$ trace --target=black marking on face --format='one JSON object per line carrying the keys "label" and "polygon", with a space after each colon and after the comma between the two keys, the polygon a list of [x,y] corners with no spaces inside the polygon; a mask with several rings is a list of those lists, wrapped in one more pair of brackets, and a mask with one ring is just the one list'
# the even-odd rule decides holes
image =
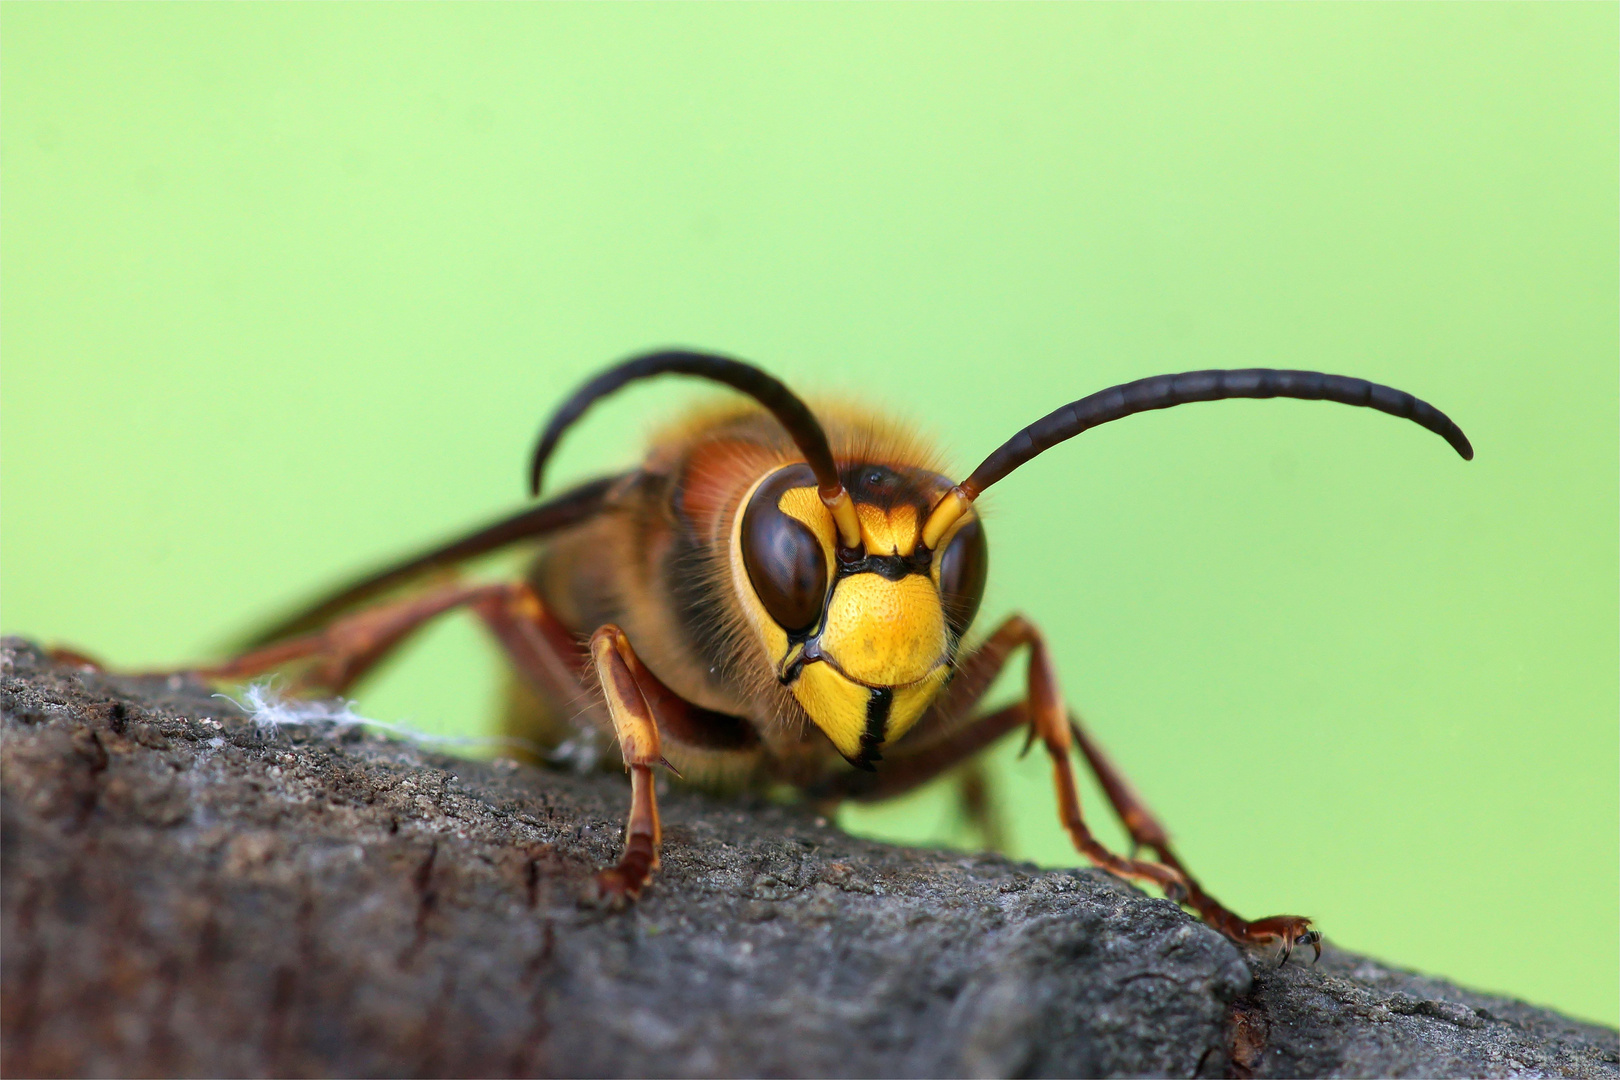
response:
{"label": "black marking on face", "polygon": [[919,545],[911,556],[866,554],[864,550],[856,551],[839,550],[837,558],[837,576],[841,578],[860,573],[875,573],[889,581],[895,581],[912,574],[927,576],[931,567],[932,553]]}
{"label": "black marking on face", "polygon": [[860,738],[860,750],[857,756],[851,763],[857,767],[867,771],[876,771],[873,763],[883,759],[879,749],[884,741],[894,698],[893,688],[870,688],[866,712],[866,726]]}

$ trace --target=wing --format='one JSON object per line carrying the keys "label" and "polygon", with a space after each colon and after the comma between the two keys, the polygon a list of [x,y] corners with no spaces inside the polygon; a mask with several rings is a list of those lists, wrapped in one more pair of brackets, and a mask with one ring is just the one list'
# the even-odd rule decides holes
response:
{"label": "wing", "polygon": [[382,595],[440,571],[520,541],[536,539],[584,521],[596,515],[607,504],[610,492],[624,477],[610,476],[586,483],[510,517],[492,523],[455,540],[376,571],[280,619],[241,643],[243,648],[256,648],[315,630],[340,615]]}

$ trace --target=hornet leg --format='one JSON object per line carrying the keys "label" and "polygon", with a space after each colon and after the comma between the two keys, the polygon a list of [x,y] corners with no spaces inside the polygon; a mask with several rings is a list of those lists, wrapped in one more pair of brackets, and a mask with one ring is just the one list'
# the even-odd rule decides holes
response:
{"label": "hornet leg", "polygon": [[1318,959],[1321,954],[1321,933],[1311,928],[1309,919],[1296,916],[1274,916],[1251,922],[1241,918],[1207,894],[1181,863],[1170,846],[1168,834],[1145,803],[1075,718],[1071,716],[1071,727],[1075,740],[1134,844],[1149,849],[1159,861],[1181,872],[1187,887],[1185,903],[1196,911],[1204,922],[1238,942],[1254,945],[1280,945],[1281,961],[1285,963],[1296,945],[1311,945]]}
{"label": "hornet leg", "polygon": [[602,871],[596,877],[599,898],[617,907],[639,895],[658,866],[661,831],[651,768],[662,761],[658,728],[639,675],[651,676],[641,664],[622,629],[610,623],[597,630],[590,640],[590,651],[618,740],[622,757],[631,779],[631,807],[625,830],[625,847],[618,864]]}
{"label": "hornet leg", "polygon": [[[1043,639],[1035,626],[1019,616],[1010,617],[978,648],[959,662],[957,675],[916,731],[887,754],[883,770],[867,779],[845,779],[841,793],[869,801],[900,794],[958,764],[1016,727],[1027,724],[1031,741],[1038,737],[1051,758],[1060,818],[1076,849],[1097,865],[1122,878],[1155,884],[1179,901],[1185,892],[1180,871],[1158,863],[1122,858],[1098,843],[1084,821],[1072,765],[1070,725]],[[1022,702],[986,716],[973,717],[969,715],[1013,653],[1021,647],[1030,651],[1026,696]]]}
{"label": "hornet leg", "polygon": [[[1065,797],[1065,789],[1072,790],[1072,775],[1066,767],[1069,738],[1048,738],[1059,725],[1079,747],[1135,845],[1146,848],[1176,877],[1168,892],[1195,910],[1203,921],[1238,942],[1251,945],[1281,945],[1284,961],[1296,945],[1311,945],[1320,955],[1320,936],[1305,917],[1276,916],[1249,923],[1211,898],[1176,857],[1165,829],[1077,721],[1067,715],[1057,724],[1052,703],[1057,702],[1056,680],[1038,630],[1017,615],[1002,624],[983,644],[959,662],[957,675],[929,715],[887,757],[883,773],[849,778],[841,792],[862,800],[884,799],[908,791],[960,763],[1020,726],[1031,724],[1031,737],[1040,736],[1050,752],[1063,751],[1062,764],[1055,762],[1061,811],[1079,850],[1105,868],[1118,873],[1108,862],[1094,858],[1070,822],[1079,816],[1078,796]],[[1019,647],[1030,648],[1030,695],[1022,702],[980,717],[968,715]]]}
{"label": "hornet leg", "polygon": [[290,666],[300,668],[294,680],[295,688],[343,694],[427,622],[455,608],[468,608],[483,621],[519,671],[545,693],[567,697],[577,692],[581,655],[569,631],[546,612],[532,590],[522,582],[479,585],[449,585],[346,615],[317,631],[257,648],[214,666],[189,669],[207,679],[238,680]]}

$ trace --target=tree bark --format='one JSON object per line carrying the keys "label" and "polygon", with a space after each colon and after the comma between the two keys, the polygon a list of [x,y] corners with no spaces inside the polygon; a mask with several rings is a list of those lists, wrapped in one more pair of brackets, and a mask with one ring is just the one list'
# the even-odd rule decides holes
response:
{"label": "tree bark", "polygon": [[0,1067],[6,1075],[1143,1075],[1210,1076],[1513,1075],[1620,1076],[1617,1033],[1329,948],[1318,966],[1246,954],[1172,905],[1089,870],[1041,871],[994,856],[897,848],[848,837],[802,808],[717,802],[674,786],[664,798],[664,867],[640,904],[616,913],[577,903],[593,871],[617,857],[627,796],[623,780],[448,758],[352,729],[288,727],[272,737],[198,683],[109,676],[51,662],[25,641],[7,639],[0,674],[0,886],[4,958],[0,973]]}

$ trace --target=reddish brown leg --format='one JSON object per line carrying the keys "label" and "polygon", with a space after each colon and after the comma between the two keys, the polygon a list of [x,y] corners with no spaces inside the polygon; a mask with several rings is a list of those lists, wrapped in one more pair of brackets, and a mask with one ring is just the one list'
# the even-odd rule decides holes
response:
{"label": "reddish brown leg", "polygon": [[537,595],[526,583],[512,583],[504,594],[480,599],[471,605],[519,673],[535,689],[553,701],[566,702],[579,694],[587,659],[583,645],[566,626],[544,608]]}
{"label": "reddish brown leg", "polygon": [[1015,617],[1008,624],[1017,626],[1030,650],[1027,698],[1034,735],[1042,741],[1052,761],[1061,818],[1076,848],[1099,866],[1121,877],[1145,881],[1161,886],[1172,899],[1180,900],[1186,894],[1180,872],[1161,864],[1122,858],[1107,850],[1093,837],[1082,818],[1078,790],[1072,768],[1071,729],[1043,638],[1031,624]]}
{"label": "reddish brown leg", "polygon": [[243,679],[292,665],[304,665],[293,683],[297,689],[343,693],[429,620],[458,607],[468,608],[488,626],[516,667],[545,693],[571,696],[578,689],[579,650],[566,629],[545,613],[532,590],[521,582],[467,586],[451,585],[351,614],[314,633],[268,645],[211,667],[193,669],[201,677],[217,679]]}
{"label": "reddish brown leg", "polygon": [[[1017,615],[1002,624],[980,647],[959,661],[958,674],[935,707],[908,739],[888,753],[884,771],[872,777],[863,776],[845,784],[843,793],[868,801],[899,795],[965,760],[1018,727],[1031,722],[1031,738],[1038,734],[1051,752],[1054,748],[1040,724],[1037,685],[1044,684],[1048,701],[1057,702],[1055,677],[1037,629]],[[1212,899],[1187,872],[1170,847],[1166,831],[1098,747],[1071,717],[1060,725],[1075,739],[1136,846],[1149,848],[1163,866],[1176,872],[1179,888],[1167,890],[1193,908],[1206,923],[1242,944],[1281,944],[1284,962],[1296,945],[1310,944],[1320,956],[1320,936],[1305,918],[1281,915],[1248,923]],[[1029,698],[1025,701],[978,718],[966,718],[1017,649],[1026,645],[1031,649]],[[1079,818],[1078,797],[1074,796],[1072,810],[1064,796],[1065,786],[1072,790],[1072,773],[1057,765],[1059,773],[1059,798],[1067,826],[1070,813]],[[1091,853],[1076,840],[1077,847],[1090,857]]]}
{"label": "reddish brown leg", "polygon": [[758,763],[761,745],[755,730],[742,720],[702,708],[683,699],[644,666],[621,628],[607,623],[590,640],[590,653],[632,784],[631,809],[626,827],[624,852],[618,864],[597,874],[598,898],[616,905],[637,897],[659,865],[661,830],[651,768],[658,764],[677,771],[664,754],[674,755],[683,767],[694,767],[711,783],[726,775],[742,775]]}
{"label": "reddish brown leg", "polygon": [[[984,644],[959,662],[958,673],[929,717],[920,724],[919,739],[903,742],[887,755],[884,769],[865,785],[847,785],[845,791],[867,800],[894,796],[957,764],[1023,722],[1028,724],[1033,738],[1039,738],[1052,761],[1060,818],[1077,850],[1097,865],[1121,877],[1158,885],[1176,899],[1184,893],[1180,872],[1158,863],[1122,858],[1100,845],[1084,822],[1072,767],[1070,727],[1043,639],[1034,625],[1015,615],[1002,624]],[[965,718],[1017,648],[1031,650],[1025,702],[975,720]]]}
{"label": "reddish brown leg", "polygon": [[600,898],[616,906],[638,896],[658,867],[661,832],[651,768],[662,760],[657,724],[638,675],[649,674],[636,657],[625,633],[610,623],[597,630],[590,640],[590,651],[618,740],[623,759],[631,779],[631,811],[626,825],[624,851],[618,863],[596,875]]}
{"label": "reddish brown leg", "polygon": [[1310,919],[1296,916],[1274,916],[1251,922],[1243,919],[1209,896],[1182,864],[1170,846],[1167,832],[1135,791],[1075,718],[1071,717],[1070,725],[1076,741],[1109,800],[1136,846],[1147,847],[1160,862],[1179,871],[1185,880],[1187,891],[1185,903],[1196,911],[1204,922],[1239,942],[1256,945],[1281,945],[1281,962],[1286,963],[1296,945],[1311,945],[1318,959],[1321,954],[1321,934],[1310,927]]}
{"label": "reddish brown leg", "polygon": [[322,689],[334,693],[344,692],[391,651],[430,620],[455,607],[468,605],[497,587],[453,585],[375,607],[341,618],[318,631],[257,648],[213,666],[194,669],[194,673],[210,679],[239,680],[295,665],[301,666],[293,685],[300,690]]}

